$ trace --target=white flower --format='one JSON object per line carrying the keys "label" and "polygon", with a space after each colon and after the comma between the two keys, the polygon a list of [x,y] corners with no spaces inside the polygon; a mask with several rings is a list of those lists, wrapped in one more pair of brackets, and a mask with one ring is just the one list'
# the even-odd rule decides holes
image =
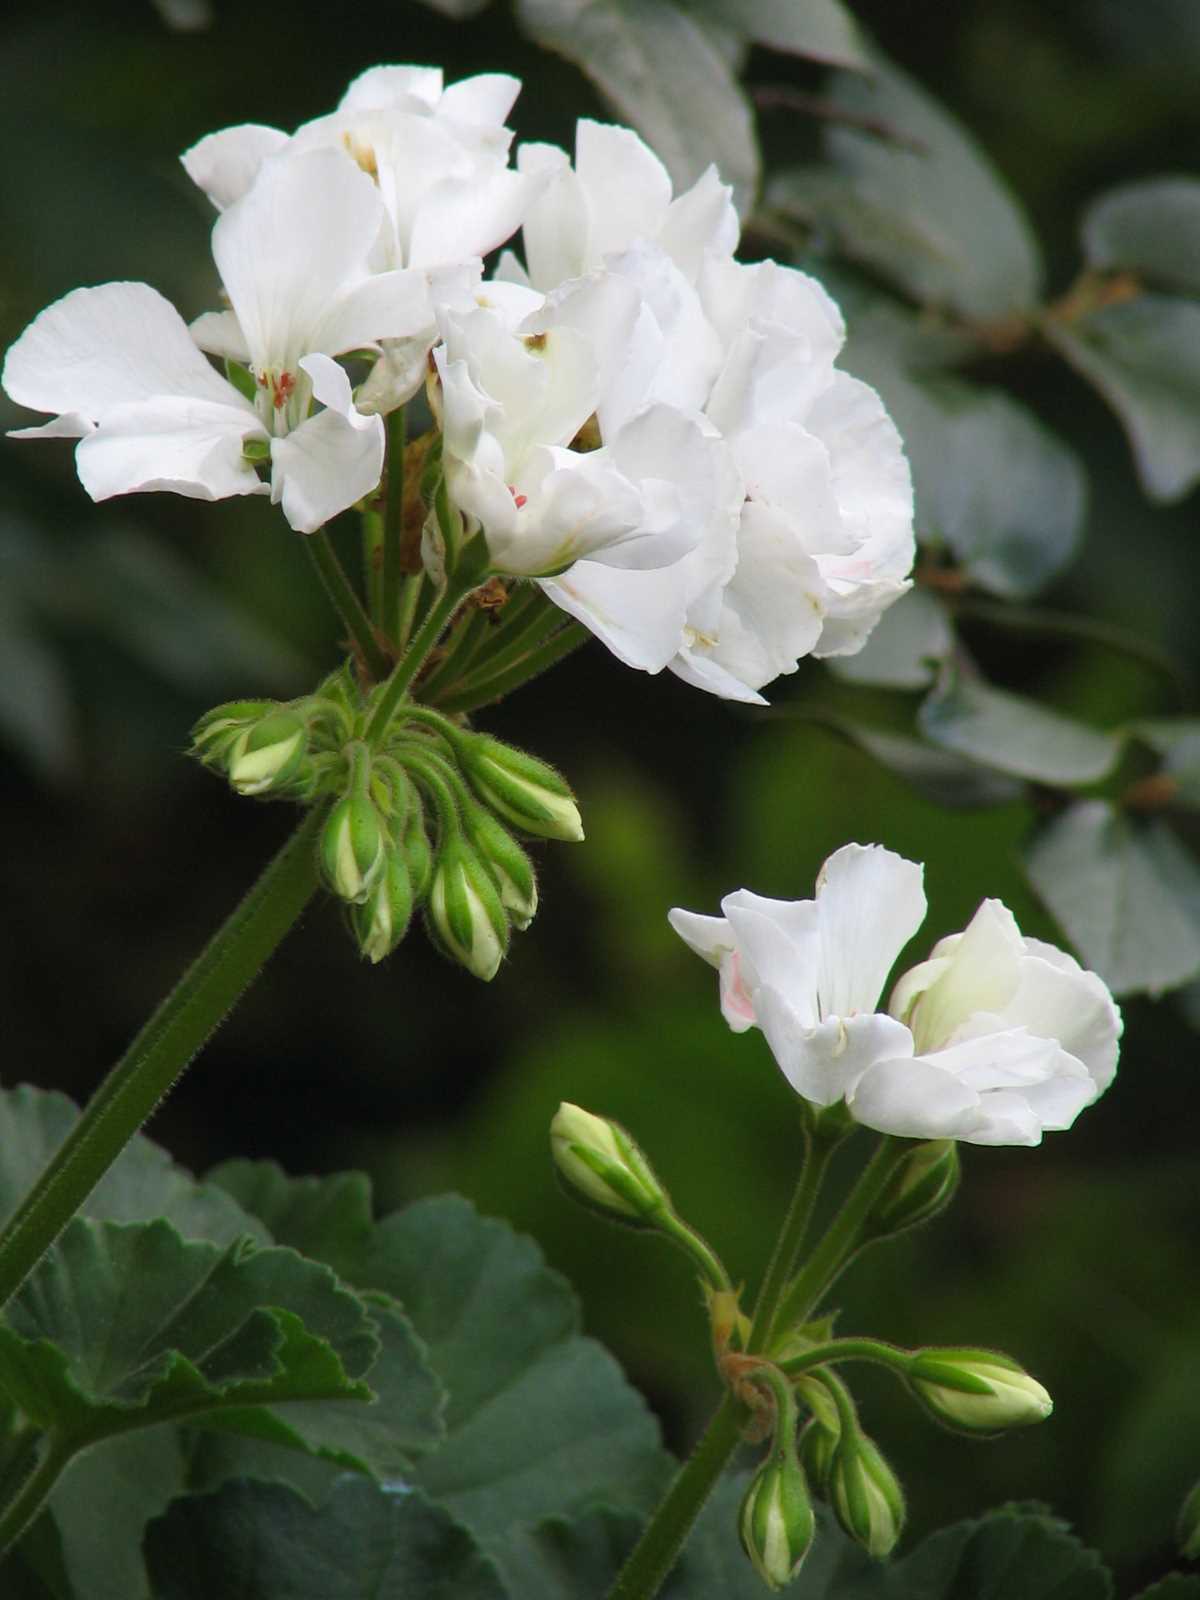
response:
{"label": "white flower", "polygon": [[[320,151],[272,164],[253,188],[219,217],[213,233],[213,252],[233,310],[201,317],[190,332],[170,304],[146,284],[121,283],[74,291],[42,313],[9,350],[2,382],[14,401],[59,415],[54,422],[18,434],[80,437],[77,459],[81,480],[94,499],[160,488],[207,499],[266,491],[242,453],[246,439],[267,443],[272,467],[270,493],[294,528],[309,533],[373,489],[381,476],[384,442],[382,421],[356,410],[346,375],[331,357],[407,331],[425,315],[426,286],[418,274],[369,272],[365,258],[383,213],[373,185],[336,153]],[[257,403],[248,401],[207,363],[196,344],[248,364],[257,386]],[[325,408],[310,416],[313,399]]]}
{"label": "white flower", "polygon": [[922,1139],[955,1138],[982,1144],[1038,1144],[1044,1130],[1064,1129],[1109,1084],[1115,1071],[1121,1017],[1102,980],[1053,947],[1021,936],[1011,915],[998,901],[985,901],[966,931],[940,942],[930,959],[899,979],[886,1014],[875,1010],[890,967],[924,918],[921,868],[878,846],[849,845],[834,853],[822,868],[813,901],[780,902],[739,890],[722,901],[723,919],[672,910],[670,923],[692,948],[720,969],[722,1010],[735,1031],[760,1026],[781,1069],[797,1092],[819,1106],[844,1100],[855,1119],[879,1131]]}
{"label": "white flower", "polygon": [[490,284],[471,313],[442,312],[443,344],[434,353],[441,384],[443,455],[448,490],[455,503],[481,526],[494,570],[517,575],[554,574],[587,554],[603,564],[641,568],[665,565],[695,547],[715,479],[710,466],[710,446],[701,423],[664,406],[649,405],[618,427],[602,448],[582,451],[567,448],[600,407],[610,375],[620,368],[640,306],[635,287],[611,274],[580,280],[549,301],[521,285]]}

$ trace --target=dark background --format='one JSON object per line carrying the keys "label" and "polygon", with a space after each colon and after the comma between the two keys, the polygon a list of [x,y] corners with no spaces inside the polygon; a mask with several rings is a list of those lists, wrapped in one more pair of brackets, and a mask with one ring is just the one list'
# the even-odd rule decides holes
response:
{"label": "dark background", "polygon": [[[716,1394],[689,1270],[654,1243],[601,1225],[559,1196],[545,1154],[545,1126],[562,1097],[622,1118],[646,1145],[684,1213],[717,1245],[736,1276],[756,1282],[796,1172],[793,1102],[758,1035],[733,1038],[718,1018],[712,977],[665,927],[670,904],[714,912],[720,895],[742,884],[782,897],[808,895],[823,856],[847,839],[878,840],[926,863],[931,914],[918,951],[965,920],[984,893],[1005,898],[1028,933],[1060,938],[1022,880],[1016,850],[1036,819],[1030,804],[947,813],[811,723],[757,717],[662,678],[635,676],[594,644],[478,722],[555,762],[578,786],[588,842],[539,848],[543,910],[487,988],[436,956],[417,931],[383,968],[361,964],[331,902],[318,903],[156,1118],[150,1132],[197,1170],[232,1154],[272,1157],[293,1172],[365,1167],[384,1209],[449,1186],[531,1231],[581,1290],[587,1327],[610,1344],[661,1413],[670,1443],[685,1447]],[[67,445],[0,445],[0,700],[3,716],[3,1076],[86,1095],[291,826],[287,809],[241,802],[181,756],[192,721],[231,695],[302,692],[337,659],[337,636],[298,540],[263,502],[211,505],[146,495],[93,507],[78,487]],[[1130,1002],[1126,1051],[1116,1086],[1073,1130],[1036,1151],[966,1149],[961,1200],[935,1227],[871,1258],[839,1289],[844,1326],[909,1343],[978,1342],[1008,1349],[1048,1384],[1059,1406],[1051,1425],[994,1445],[936,1435],[886,1388],[863,1383],[864,1415],[906,1480],[917,1530],[1007,1498],[1047,1498],[1133,1577],[1163,1569],[1177,1502],[1200,1471],[1196,1042],[1175,1000]],[[0,344],[70,287],[124,277],[149,280],[191,316],[214,303],[208,210],[175,158],[206,131],[248,119],[290,127],[333,106],[349,78],[376,61],[438,61],[451,77],[502,68],[526,80],[512,120],[519,136],[571,143],[574,117],[604,110],[581,74],[526,41],[503,0],[463,25],[403,0],[347,6],[221,4],[204,31],[172,31],[151,4],[10,4],[0,20]],[[1194,5],[1084,0],[1049,8],[1016,0],[875,0],[852,8],[885,48],[973,130],[1031,211],[1059,293],[1077,271],[1076,216],[1088,197],[1116,181],[1197,167],[1200,22]],[[1086,546],[1047,602],[1120,622],[1198,669],[1195,497],[1170,511],[1146,505],[1115,421],[1061,366],[1027,354],[1005,363],[1002,380],[1079,450],[1093,482]],[[970,640],[995,682],[1060,699],[1100,722],[1169,708],[1153,675],[1091,646],[1038,645],[977,627]],[[816,147],[811,121],[773,112],[760,124],[768,160],[793,161]],[[746,80],[820,89],[816,68],[756,50]],[[811,704],[834,692],[824,669],[809,663],[772,693],[776,704]],[[901,697],[875,694],[881,716]]]}

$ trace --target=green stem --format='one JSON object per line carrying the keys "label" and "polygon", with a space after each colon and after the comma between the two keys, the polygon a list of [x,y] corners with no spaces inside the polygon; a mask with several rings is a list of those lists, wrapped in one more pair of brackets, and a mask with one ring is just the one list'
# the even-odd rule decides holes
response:
{"label": "green stem", "polygon": [[8,1550],[34,1519],[55,1484],[76,1451],[50,1433],[42,1457],[30,1473],[0,1519],[0,1554]]}
{"label": "green stem", "polygon": [[732,1293],[732,1284],[727,1271],[717,1255],[698,1232],[691,1228],[672,1212],[656,1219],[656,1225],[663,1234],[677,1244],[690,1256],[711,1288],[719,1292]]}
{"label": "green stem", "polygon": [[387,676],[390,664],[377,639],[371,622],[348,578],[325,531],[321,529],[306,538],[305,544],[327,594],[338,613],[372,678],[379,681]]}
{"label": "green stem", "polygon": [[421,602],[424,594],[426,574],[423,569],[414,573],[406,573],[402,579],[398,611],[396,641],[397,650],[406,649],[421,608]]}
{"label": "green stem", "polygon": [[823,1295],[848,1263],[860,1243],[861,1229],[875,1203],[884,1190],[896,1166],[910,1148],[910,1141],[885,1134],[833,1222],[782,1298],[773,1325],[773,1334],[806,1321]]}
{"label": "green stem", "polygon": [[[652,1600],[670,1572],[695,1521],[739,1441],[747,1408],[728,1391],[700,1442],[672,1484],[610,1592],[609,1600]],[[810,1116],[805,1125],[805,1157],[797,1187],[773,1251],[756,1308],[747,1353],[760,1352],[777,1320],[775,1314],[795,1257],[802,1244],[829,1159],[845,1130],[822,1125]]]}
{"label": "green stem", "polygon": [[814,1368],[845,1361],[864,1361],[881,1365],[902,1376],[906,1374],[913,1361],[912,1353],[877,1340],[848,1338],[834,1340],[815,1346],[799,1355],[776,1361],[777,1368],[789,1378],[796,1377]]}
{"label": "green stem", "polygon": [[377,509],[364,510],[362,517],[363,577],[369,615],[377,626],[382,623],[382,574],[384,531],[383,519]]}
{"label": "green stem", "polygon": [[366,732],[367,743],[378,746],[413,681],[453,613],[469,590],[449,582],[432,604],[424,620],[395,669],[376,707]]}
{"label": "green stem", "polygon": [[529,651],[505,671],[491,676],[482,676],[458,683],[439,701],[440,709],[452,714],[463,714],[498,700],[556,664],[591,639],[591,633],[578,623],[570,622],[545,643]]}
{"label": "green stem", "polygon": [[255,977],[301,913],[317,887],[316,840],[324,820],[324,807],[314,807],[180,981],[158,1008],[92,1098],[78,1122],[0,1234],[0,1309],[6,1304]]}
{"label": "green stem", "polygon": [[406,439],[405,411],[403,406],[390,413],[387,419],[387,468],[384,518],[381,619],[385,634],[395,640],[399,648],[403,648],[400,638],[403,537],[403,514],[405,481],[404,458]]}
{"label": "green stem", "polygon": [[746,1413],[741,1404],[728,1392],[699,1443],[680,1471],[654,1517],[623,1568],[609,1594],[609,1600],[647,1600],[656,1594],[672,1569],[697,1516],[707,1500],[738,1443]]}
{"label": "green stem", "polygon": [[832,1155],[844,1135],[840,1130],[834,1133],[826,1133],[813,1118],[804,1129],[805,1156],[800,1178],[769,1264],[758,1299],[747,1345],[747,1354],[757,1354],[769,1348],[775,1328],[781,1298],[788,1283],[812,1218],[814,1207]]}

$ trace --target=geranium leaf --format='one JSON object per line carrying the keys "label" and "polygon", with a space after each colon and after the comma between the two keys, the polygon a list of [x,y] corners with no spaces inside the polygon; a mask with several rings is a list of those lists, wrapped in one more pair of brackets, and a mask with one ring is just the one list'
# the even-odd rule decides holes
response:
{"label": "geranium leaf", "polygon": [[1047,337],[1080,374],[1095,386],[1117,414],[1129,438],[1142,486],[1150,498],[1168,503],[1179,499],[1200,479],[1200,304],[1159,294],[1142,294],[1133,300],[1109,306],[1070,322],[1047,316],[1042,323]]}
{"label": "geranium leaf", "polygon": [[1104,271],[1131,271],[1143,277],[1156,287],[1200,295],[1200,178],[1171,176],[1130,183],[1113,190],[1093,202],[1085,214],[1081,229],[1085,258],[1091,267]]}
{"label": "geranium leaf", "polygon": [[1086,801],[1074,805],[1052,821],[1026,849],[1025,864],[1030,881],[1084,960],[1118,993],[1145,991],[1154,994],[1183,985],[1200,971],[1200,870],[1167,826],[1158,819],[1143,823],[1122,815],[1104,801]]}
{"label": "geranium leaf", "polygon": [[1121,737],[1103,732],[1032,701],[989,686],[947,666],[933,692],[922,705],[917,718],[923,732],[934,743],[1012,775],[1059,786],[1087,785],[1098,781],[1114,769],[1122,751]]}
{"label": "geranium leaf", "polygon": [[[973,320],[988,321],[1027,311],[1038,303],[1042,267],[1029,223],[996,169],[957,121],[894,65],[873,52],[868,76],[846,73],[835,78],[829,96],[849,121],[828,127],[824,145],[833,170],[814,168],[790,173],[768,193],[772,203],[831,233],[843,254],[870,267],[922,306],[945,307]],[[886,131],[868,132],[850,123],[866,124]]]}
{"label": "geranium leaf", "polygon": [[517,0],[517,18],[535,42],[570,59],[592,79],[624,120],[632,124],[664,161],[678,190],[693,183],[710,163],[715,163],[723,179],[733,185],[740,209],[745,210],[758,187],[759,163],[749,103],[731,73],[729,65],[700,22],[672,0]]}
{"label": "geranium leaf", "polygon": [[849,11],[837,0],[806,0],[799,6],[792,0],[691,0],[691,8],[705,18],[728,26],[754,42],[778,51],[800,55],[847,68],[867,70],[868,62],[861,36]]}
{"label": "geranium leaf", "polygon": [[476,1600],[506,1600],[506,1591],[494,1567],[450,1515],[410,1488],[390,1493],[364,1479],[341,1479],[324,1504],[315,1508],[285,1485],[253,1482],[232,1483],[212,1494],[181,1499],[147,1529],[145,1548],[156,1600],[211,1600],[218,1595],[254,1596],[254,1600]]}

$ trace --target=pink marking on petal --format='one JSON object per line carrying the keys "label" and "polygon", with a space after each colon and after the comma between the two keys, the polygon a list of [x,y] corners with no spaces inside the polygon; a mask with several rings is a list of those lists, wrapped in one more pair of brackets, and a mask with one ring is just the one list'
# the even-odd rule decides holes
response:
{"label": "pink marking on petal", "polygon": [[751,996],[746,986],[742,971],[739,952],[732,951],[722,969],[722,976],[724,983],[724,1001],[726,1008],[745,1020],[752,1023],[757,1021]]}

